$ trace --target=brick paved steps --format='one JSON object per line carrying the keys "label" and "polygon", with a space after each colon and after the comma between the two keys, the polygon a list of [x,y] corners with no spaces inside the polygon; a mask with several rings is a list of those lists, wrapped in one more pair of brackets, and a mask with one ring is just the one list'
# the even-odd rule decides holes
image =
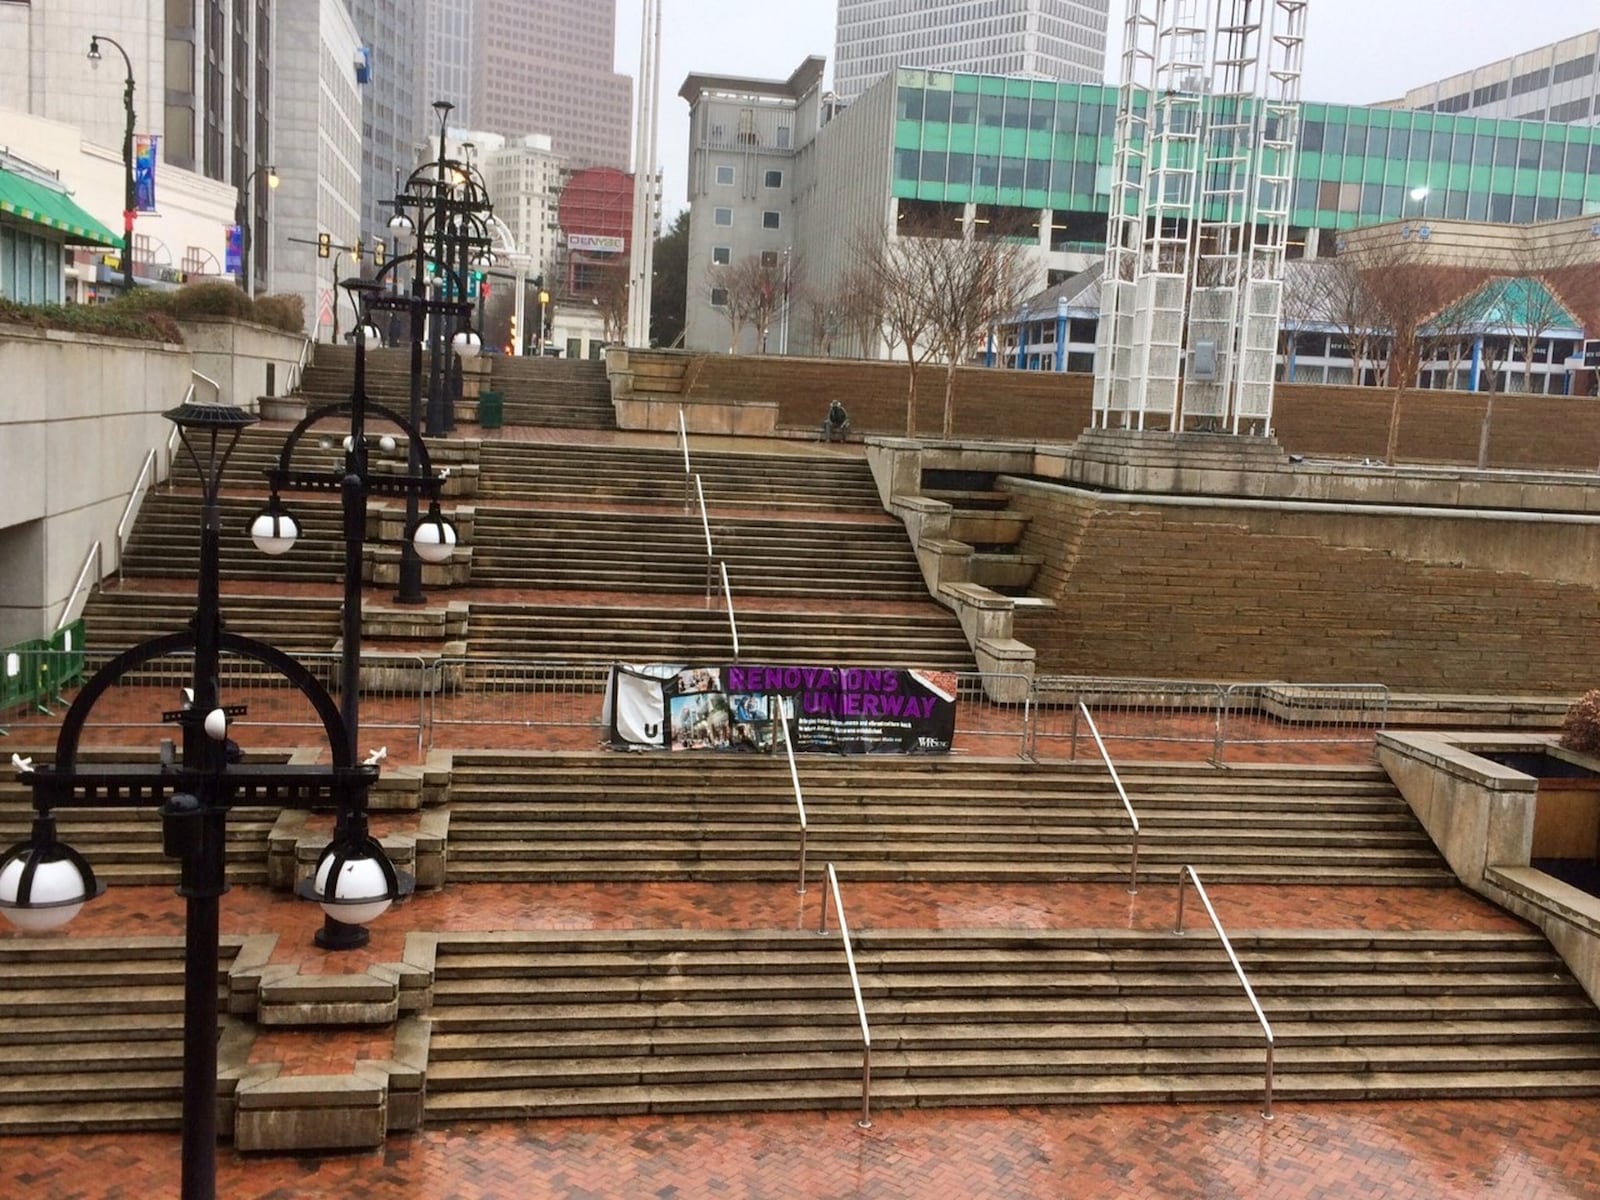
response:
{"label": "brick paved steps", "polygon": [[[703,593],[707,580],[705,537],[700,518],[660,514],[530,513],[524,510],[479,508],[475,519],[473,579],[480,586]],[[718,519],[711,531],[717,558],[727,565],[735,594],[911,601],[927,601],[928,594],[912,551],[898,527],[881,524]]]}
{"label": "brick paved steps", "polygon": [[[455,881],[678,879],[791,879],[798,867],[798,818],[786,764],[742,756],[624,758],[570,755],[517,757],[488,753],[457,756],[451,791],[450,878]],[[832,860],[853,879],[878,881],[1126,881],[1131,840],[1130,824],[1101,767],[938,760],[864,765],[805,755],[800,768],[808,821],[809,861]],[[1195,865],[1208,881],[1447,886],[1454,880],[1393,786],[1376,769],[1229,771],[1133,767],[1126,777],[1141,823],[1140,878],[1171,880],[1183,865]]]}
{"label": "brick paved steps", "polygon": [[[340,634],[341,602],[337,596],[321,597],[271,596],[247,597],[230,594],[222,597],[221,610],[227,631],[262,639],[293,654],[329,653]],[[117,652],[138,641],[186,628],[195,611],[195,597],[186,594],[114,590],[97,593],[84,608],[86,637],[94,651]]]}
{"label": "brick paved steps", "polygon": [[[486,502],[502,498],[546,503],[577,500],[645,503],[682,508],[685,498],[683,457],[680,450],[614,446],[587,446],[489,441],[482,446],[479,497]],[[820,455],[769,455],[695,451],[691,445],[691,470],[699,475],[707,507],[752,506],[767,510],[799,507],[816,511],[882,514],[883,507],[865,461]]]}
{"label": "brick paved steps", "polygon": [[[692,603],[673,609],[530,604],[507,605],[477,602],[471,608],[469,656],[476,659],[505,658],[567,662],[716,662],[732,657],[732,643],[725,612]],[[741,656],[749,661],[877,665],[892,663],[953,670],[975,670],[971,652],[954,616],[930,603],[924,611],[904,614],[753,611],[737,612]]]}
{"label": "brick paved steps", "polygon": [[[519,1115],[847,1107],[858,1101],[861,1043],[837,944],[808,932],[615,931],[451,937],[439,943],[430,1052],[428,1118],[433,1121]],[[1263,1040],[1214,937],[1121,930],[872,931],[854,939],[872,1030],[874,1096],[879,1105],[1178,1099],[1254,1100],[1262,1087]],[[1242,932],[1234,937],[1277,1035],[1278,1096],[1600,1094],[1600,1015],[1537,934]]]}
{"label": "brick paved steps", "polygon": [[[183,1045],[184,952],[182,938],[56,938],[0,939],[0,1136],[88,1130],[176,1130],[180,1116]],[[223,937],[219,965],[219,988],[240,945],[239,937]],[[238,1036],[241,1030],[224,1017],[224,1036]]]}
{"label": "brick paved steps", "polygon": [[[260,498],[226,496],[219,501],[221,524],[220,559],[223,580],[285,581],[337,583],[343,579],[343,537],[338,503],[301,495],[285,498],[291,511],[302,527],[302,534],[289,554],[275,557],[260,553],[248,535],[250,523],[266,504],[265,486]],[[157,492],[147,497],[136,522],[122,570],[129,577],[192,578],[198,558],[200,496],[195,492]]]}
{"label": "brick paved steps", "polygon": [[[110,885],[177,885],[180,874],[179,863],[162,854],[160,821],[155,805],[147,808],[76,808],[56,811],[57,834],[89,860],[98,878]],[[227,830],[226,855],[229,881],[241,885],[266,883],[267,842],[278,810],[250,807],[230,812]],[[31,793],[10,777],[0,778],[0,843],[9,846],[28,839],[34,814]]]}

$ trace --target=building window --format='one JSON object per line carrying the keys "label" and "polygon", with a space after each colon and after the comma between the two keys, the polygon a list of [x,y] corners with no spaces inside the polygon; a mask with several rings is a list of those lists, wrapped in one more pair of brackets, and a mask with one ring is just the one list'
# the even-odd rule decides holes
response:
{"label": "building window", "polygon": [[710,303],[713,307],[724,308],[728,306],[728,290],[724,287],[712,287],[710,290]]}
{"label": "building window", "polygon": [[778,126],[776,129],[776,147],[779,149],[789,149],[791,132],[789,126]]}
{"label": "building window", "polygon": [[764,187],[768,189],[780,189],[783,185],[783,174],[782,170],[776,169],[770,169],[764,172]]}
{"label": "building window", "polygon": [[713,265],[729,265],[731,262],[731,248],[727,246],[713,246],[712,250],[711,259]]}
{"label": "building window", "polygon": [[718,186],[732,186],[735,182],[735,168],[730,165],[718,165],[715,169],[715,181]]}
{"label": "building window", "polygon": [[778,252],[771,250],[763,250],[760,255],[760,262],[762,267],[768,269],[776,268],[778,264]]}
{"label": "building window", "polygon": [[731,207],[718,207],[714,209],[714,225],[721,227],[731,227],[733,223],[733,211]]}
{"label": "building window", "polygon": [[762,225],[763,229],[774,230],[781,228],[781,214],[775,210],[765,210],[762,215]]}

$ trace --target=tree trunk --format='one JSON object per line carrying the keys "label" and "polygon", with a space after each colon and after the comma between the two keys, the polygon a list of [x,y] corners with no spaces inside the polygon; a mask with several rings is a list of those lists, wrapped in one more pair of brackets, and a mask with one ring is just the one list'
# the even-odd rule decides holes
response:
{"label": "tree trunk", "polygon": [[906,438],[915,438],[916,397],[916,367],[913,347],[909,342],[907,346],[908,358],[908,389],[906,411]]}
{"label": "tree trunk", "polygon": [[1477,463],[1477,467],[1481,470],[1486,468],[1488,464],[1489,447],[1491,426],[1494,403],[1494,395],[1492,391],[1488,393],[1481,424]]}
{"label": "tree trunk", "polygon": [[952,361],[947,363],[943,402],[942,436],[947,439],[953,438],[953,389],[955,365]]}

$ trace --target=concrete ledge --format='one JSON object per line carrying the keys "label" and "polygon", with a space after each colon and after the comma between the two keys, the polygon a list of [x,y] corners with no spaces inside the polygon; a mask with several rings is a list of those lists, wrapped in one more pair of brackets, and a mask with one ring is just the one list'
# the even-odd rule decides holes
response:
{"label": "concrete ledge", "polygon": [[306,1076],[280,1076],[243,1083],[235,1091],[234,1144],[241,1151],[286,1151],[312,1149],[359,1149],[381,1145],[388,1129],[386,1084],[363,1076],[310,1075]]}
{"label": "concrete ledge", "polygon": [[1512,912],[1537,926],[1549,939],[1592,1001],[1600,1005],[1600,900],[1531,867],[1490,867],[1485,874],[1483,893]]}
{"label": "concrete ledge", "polygon": [[382,979],[367,973],[356,975],[309,975],[294,973],[261,981],[256,1019],[263,1026],[315,1026],[388,1024],[399,1016],[399,989],[395,981]]}

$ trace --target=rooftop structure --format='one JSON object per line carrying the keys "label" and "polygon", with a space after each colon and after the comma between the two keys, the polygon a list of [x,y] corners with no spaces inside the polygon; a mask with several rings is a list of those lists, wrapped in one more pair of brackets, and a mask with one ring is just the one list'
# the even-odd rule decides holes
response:
{"label": "rooftop structure", "polygon": [[1568,123],[1600,124],[1600,30],[1591,30],[1408,90],[1397,105],[1423,111]]}

